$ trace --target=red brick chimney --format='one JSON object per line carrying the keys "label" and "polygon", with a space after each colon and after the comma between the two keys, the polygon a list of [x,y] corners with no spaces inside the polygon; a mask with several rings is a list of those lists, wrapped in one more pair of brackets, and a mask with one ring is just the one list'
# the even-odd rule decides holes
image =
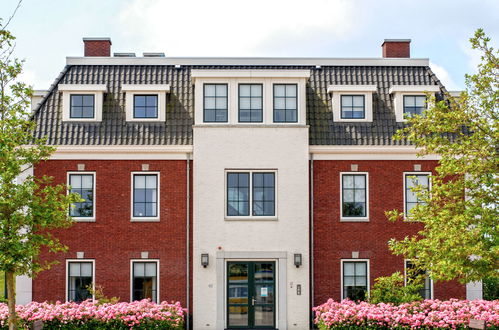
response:
{"label": "red brick chimney", "polygon": [[111,38],[83,38],[84,46],[84,56],[86,57],[93,56],[110,57],[111,53]]}
{"label": "red brick chimney", "polygon": [[383,58],[410,58],[410,45],[411,39],[385,39],[382,45],[382,54]]}

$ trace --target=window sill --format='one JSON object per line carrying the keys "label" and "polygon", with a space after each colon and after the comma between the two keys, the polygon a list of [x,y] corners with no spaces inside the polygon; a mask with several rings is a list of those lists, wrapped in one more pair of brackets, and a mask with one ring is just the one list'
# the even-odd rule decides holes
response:
{"label": "window sill", "polygon": [[341,119],[343,118],[339,118],[333,121],[338,122],[371,122],[374,120],[370,119],[362,118],[357,119],[353,118],[347,118]]}
{"label": "window sill", "polygon": [[253,216],[250,216],[246,217],[225,217],[224,221],[278,221],[278,218],[276,217],[264,217],[266,216],[259,217]]}
{"label": "window sill", "polygon": [[99,123],[102,121],[95,118],[67,118],[62,120],[64,122],[70,122],[81,123],[79,122],[86,123]]}
{"label": "window sill", "polygon": [[340,218],[340,222],[368,222],[370,221],[369,218]]}
{"label": "window sill", "polygon": [[84,218],[72,217],[73,220],[75,220],[75,222],[96,222],[96,219],[94,218]]}
{"label": "window sill", "polygon": [[160,222],[160,218],[131,218],[130,222]]}
{"label": "window sill", "polygon": [[135,118],[131,119],[127,119],[126,122],[165,122],[165,119],[153,118]]}

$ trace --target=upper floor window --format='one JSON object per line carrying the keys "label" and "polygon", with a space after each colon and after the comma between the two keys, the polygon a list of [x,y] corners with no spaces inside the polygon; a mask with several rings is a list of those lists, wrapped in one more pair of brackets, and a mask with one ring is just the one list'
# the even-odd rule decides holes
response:
{"label": "upper floor window", "polygon": [[341,119],[365,119],[365,95],[341,95]]}
{"label": "upper floor window", "polygon": [[149,219],[158,219],[158,174],[133,174],[133,202],[132,200],[133,208],[133,218],[137,218],[146,220]]}
{"label": "upper floor window", "polygon": [[67,284],[67,301],[81,302],[88,299],[92,298],[92,295],[89,289],[89,286],[92,286],[94,282],[93,265],[93,261],[68,261],[67,266]]}
{"label": "upper floor window", "polygon": [[263,122],[263,84],[239,84],[239,122]]}
{"label": "upper floor window", "polygon": [[404,115],[408,116],[415,115],[421,115],[426,108],[426,96],[422,95],[404,95],[403,99]]}
{"label": "upper floor window", "polygon": [[274,122],[297,122],[297,84],[273,84],[274,106]]}
{"label": "upper floor window", "polygon": [[342,299],[349,299],[353,301],[362,301],[366,299],[369,287],[368,284],[368,260],[363,261],[355,261],[342,261],[342,281],[343,285],[342,292]]}
{"label": "upper floor window", "polygon": [[81,202],[77,202],[72,205],[70,209],[70,216],[74,217],[78,220],[89,220],[94,218],[95,206],[95,200],[94,196],[95,192],[95,175],[92,173],[70,173],[68,183],[70,187],[70,192],[79,194],[82,200]]}
{"label": "upper floor window", "polygon": [[158,118],[158,95],[134,95],[134,118]]}
{"label": "upper floor window", "polygon": [[424,203],[418,196],[417,192],[413,191],[414,187],[421,186],[422,189],[427,190],[429,189],[429,173],[404,173],[405,187],[405,197],[404,195],[405,203],[404,207],[405,215],[408,216],[412,208],[419,204]]}
{"label": "upper floor window", "polygon": [[95,104],[94,100],[95,96],[92,94],[70,94],[70,118],[94,118]]}
{"label": "upper floor window", "polygon": [[228,122],[228,84],[204,84],[204,95],[203,118],[203,122]]}
{"label": "upper floor window", "polygon": [[275,172],[258,172],[227,172],[227,204],[226,211],[228,217],[246,216],[267,217],[274,217],[276,214],[275,189]]}
{"label": "upper floor window", "polygon": [[420,115],[423,111],[432,106],[431,99],[427,100],[426,93],[436,93],[440,92],[440,87],[437,85],[394,85],[389,88],[389,93],[393,95],[393,102],[395,113],[396,122],[404,122],[407,116],[410,116],[416,114]]}
{"label": "upper floor window", "polygon": [[132,301],[142,300],[145,299],[149,299],[154,302],[158,302],[158,261],[149,261],[145,262],[141,261],[132,261]]}
{"label": "upper floor window", "polygon": [[349,173],[347,174],[341,174],[341,216],[342,220],[367,220],[368,214],[368,194],[367,175],[366,173],[360,174],[355,174]]}
{"label": "upper floor window", "polygon": [[432,299],[433,294],[432,281],[427,272],[416,268],[414,264],[411,260],[405,260],[405,283],[406,285],[412,281],[418,281],[422,286],[418,292],[422,299]]}

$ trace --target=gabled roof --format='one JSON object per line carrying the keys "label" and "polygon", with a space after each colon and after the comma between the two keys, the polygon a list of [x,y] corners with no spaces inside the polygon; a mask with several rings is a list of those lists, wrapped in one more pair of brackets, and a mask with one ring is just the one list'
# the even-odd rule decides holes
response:
{"label": "gabled roof", "polygon": [[[288,69],[311,70],[311,76],[307,86],[307,123],[310,127],[310,145],[404,145],[404,141],[393,142],[392,135],[404,124],[395,122],[395,114],[389,88],[393,85],[437,85],[444,91],[443,87],[427,65],[406,63],[398,67],[396,61],[382,65],[293,65],[185,65],[177,66],[170,64],[121,64],[124,60],[119,58],[120,64],[73,64],[79,61],[68,61],[69,65],[65,68],[35,112],[32,118],[37,122],[36,137],[46,136],[49,144],[56,145],[189,145],[193,144],[192,126],[194,122],[194,89],[190,73],[191,69]],[[104,97],[103,118],[101,123],[86,123],[62,122],[62,97],[57,88],[58,84],[107,84],[108,90]],[[125,95],[121,90],[121,84],[169,84],[171,89],[167,97],[166,122],[148,123],[125,122]],[[327,91],[328,85],[377,85],[377,92],[373,94],[373,122],[359,123],[333,122],[331,98]]]}

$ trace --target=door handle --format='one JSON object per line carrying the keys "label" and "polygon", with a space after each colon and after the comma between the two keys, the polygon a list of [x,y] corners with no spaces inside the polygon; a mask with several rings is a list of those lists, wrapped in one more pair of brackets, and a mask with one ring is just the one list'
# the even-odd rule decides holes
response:
{"label": "door handle", "polygon": [[256,300],[255,298],[252,298],[252,306],[256,305],[255,304]]}

